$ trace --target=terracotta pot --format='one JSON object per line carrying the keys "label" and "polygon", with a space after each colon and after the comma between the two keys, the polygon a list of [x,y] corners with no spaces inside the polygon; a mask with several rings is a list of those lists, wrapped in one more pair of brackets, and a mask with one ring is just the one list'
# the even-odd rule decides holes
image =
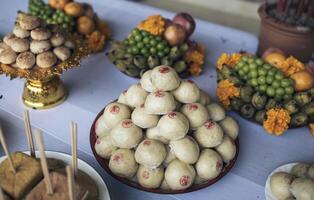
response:
{"label": "terracotta pot", "polygon": [[306,63],[310,60],[314,51],[314,31],[312,30],[306,29],[299,27],[289,25],[281,22],[267,15],[265,7],[267,6],[263,5],[257,10],[261,19],[261,23],[259,41],[258,54],[261,55],[265,52],[264,51],[271,47],[278,48],[284,51],[287,55],[291,55],[295,57],[301,61]]}

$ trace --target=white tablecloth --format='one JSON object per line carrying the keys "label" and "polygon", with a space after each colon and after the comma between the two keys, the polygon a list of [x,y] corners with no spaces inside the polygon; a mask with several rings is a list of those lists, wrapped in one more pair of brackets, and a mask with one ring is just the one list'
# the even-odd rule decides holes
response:
{"label": "white tablecloth", "polygon": [[[137,81],[122,74],[109,62],[103,52],[92,56],[84,60],[81,67],[67,72],[61,77],[70,93],[70,95],[66,102],[56,108],[43,111],[30,111],[33,128],[38,128],[43,130],[45,134],[45,141],[47,149],[70,153],[70,136],[69,123],[73,120],[79,124],[79,156],[96,168],[106,182],[110,191],[112,199],[153,200],[177,199],[181,200],[201,199],[229,200],[233,199],[240,200],[264,199],[264,184],[269,173],[277,166],[288,162],[303,161],[314,161],[314,139],[306,128],[291,130],[281,137],[270,136],[259,126],[236,116],[241,126],[240,139],[240,153],[237,163],[230,173],[215,185],[193,193],[178,195],[160,195],[142,192],[124,185],[109,176],[97,163],[92,154],[89,143],[89,133],[90,127],[97,113],[109,102],[115,99],[129,85]],[[255,51],[257,47],[257,38],[248,33],[199,20],[197,20],[197,29],[193,36],[195,40],[206,45],[208,58],[204,72],[201,76],[193,79],[199,84],[201,88],[209,92],[214,98],[216,85],[215,63],[219,55],[223,52],[229,53],[240,50]],[[24,80],[10,80],[4,76],[0,76],[0,120],[4,128],[6,137],[11,150],[23,150],[27,148],[22,119],[22,115],[25,108],[21,100],[21,96]],[[117,0],[92,0],[91,2],[100,17],[108,21],[113,32],[113,36],[118,39],[123,39],[134,26],[148,15],[159,13],[170,18],[175,14],[172,13],[130,2]],[[3,35],[12,29],[17,10],[27,10],[27,0],[1,0],[0,15],[0,34]],[[3,155],[2,148],[0,154]]]}

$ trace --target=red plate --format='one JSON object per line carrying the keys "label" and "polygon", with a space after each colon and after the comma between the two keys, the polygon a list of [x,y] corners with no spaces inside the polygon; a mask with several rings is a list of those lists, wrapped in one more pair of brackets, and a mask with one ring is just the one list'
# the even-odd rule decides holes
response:
{"label": "red plate", "polygon": [[169,190],[155,189],[151,189],[143,187],[137,183],[130,180],[126,178],[120,177],[111,172],[110,168],[109,167],[109,159],[105,159],[97,155],[97,154],[94,147],[97,137],[96,138],[95,126],[96,122],[102,115],[104,108],[97,116],[92,125],[90,132],[90,142],[91,148],[96,159],[103,169],[113,177],[123,183],[129,186],[143,191],[161,194],[178,194],[187,193],[199,190],[209,186],[215,183],[224,177],[231,170],[235,163],[237,159],[239,152],[239,142],[238,137],[235,141],[236,148],[236,152],[235,159],[231,160],[229,164],[225,164],[222,171],[219,176],[214,179],[206,181],[206,182],[199,184],[192,185],[192,186],[184,190]]}

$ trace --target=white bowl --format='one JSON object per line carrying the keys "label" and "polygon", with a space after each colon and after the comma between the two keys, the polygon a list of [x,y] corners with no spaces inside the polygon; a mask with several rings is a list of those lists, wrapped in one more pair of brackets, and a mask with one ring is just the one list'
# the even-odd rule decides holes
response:
{"label": "white bowl", "polygon": [[270,174],[267,179],[265,186],[265,196],[266,200],[279,200],[273,195],[272,194],[270,187],[270,179],[273,174],[277,172],[285,172],[290,173],[293,167],[297,164],[300,164],[298,163],[288,163],[290,164],[286,164],[278,167],[270,173]]}
{"label": "white bowl", "polygon": [[[110,197],[108,189],[105,183],[102,178],[97,172],[97,171],[84,161],[79,159],[78,160],[78,169],[79,169],[89,175],[90,178],[94,181],[98,188],[99,198],[99,200],[110,200]],[[45,151],[48,158],[53,158],[61,161],[67,164],[71,165],[72,161],[72,156],[68,155],[68,154],[52,151]],[[0,164],[5,158],[6,160],[6,156],[2,156],[4,157],[0,157]],[[23,153],[29,154],[28,150]],[[38,152],[35,153],[38,154]]]}

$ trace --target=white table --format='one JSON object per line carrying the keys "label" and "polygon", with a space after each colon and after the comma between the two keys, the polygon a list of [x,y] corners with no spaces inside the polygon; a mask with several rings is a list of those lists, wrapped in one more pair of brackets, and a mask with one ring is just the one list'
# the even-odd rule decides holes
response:
{"label": "white table", "polygon": [[[70,153],[70,137],[69,124],[72,119],[79,124],[79,156],[93,166],[102,175],[110,190],[112,199],[117,200],[131,199],[137,200],[156,199],[177,199],[181,200],[202,199],[229,200],[233,199],[242,200],[264,199],[264,184],[269,173],[277,166],[285,163],[299,161],[314,161],[314,139],[306,128],[291,130],[281,137],[270,136],[259,126],[251,123],[236,116],[241,126],[240,141],[241,148],[237,163],[230,173],[215,185],[193,193],[178,195],[159,195],[142,192],[124,185],[112,178],[101,169],[92,155],[89,143],[89,133],[90,127],[97,113],[109,102],[113,100],[129,85],[137,81],[122,74],[107,60],[103,52],[85,59],[81,67],[67,72],[62,78],[70,92],[70,96],[65,103],[54,109],[43,111],[30,111],[33,128],[43,129],[45,136],[46,149]],[[197,29],[193,36],[198,41],[206,45],[209,57],[204,73],[199,77],[193,79],[205,90],[210,92],[211,96],[215,97],[216,79],[215,66],[216,60],[222,52],[233,52],[239,50],[255,51],[257,47],[257,38],[251,34],[202,21],[197,19]],[[4,128],[6,137],[11,150],[25,150],[27,146],[23,126],[22,115],[25,108],[21,100],[21,94],[24,80],[11,80],[3,76],[0,76],[0,118]],[[149,15],[159,13],[168,17],[173,17],[172,13],[130,2],[117,0],[113,1],[107,0],[90,0],[100,17],[109,21],[115,38],[120,39],[124,38],[137,23]],[[4,34],[12,29],[17,10],[27,10],[27,0],[1,0],[0,15],[0,34]],[[2,148],[0,154],[3,155]]]}

